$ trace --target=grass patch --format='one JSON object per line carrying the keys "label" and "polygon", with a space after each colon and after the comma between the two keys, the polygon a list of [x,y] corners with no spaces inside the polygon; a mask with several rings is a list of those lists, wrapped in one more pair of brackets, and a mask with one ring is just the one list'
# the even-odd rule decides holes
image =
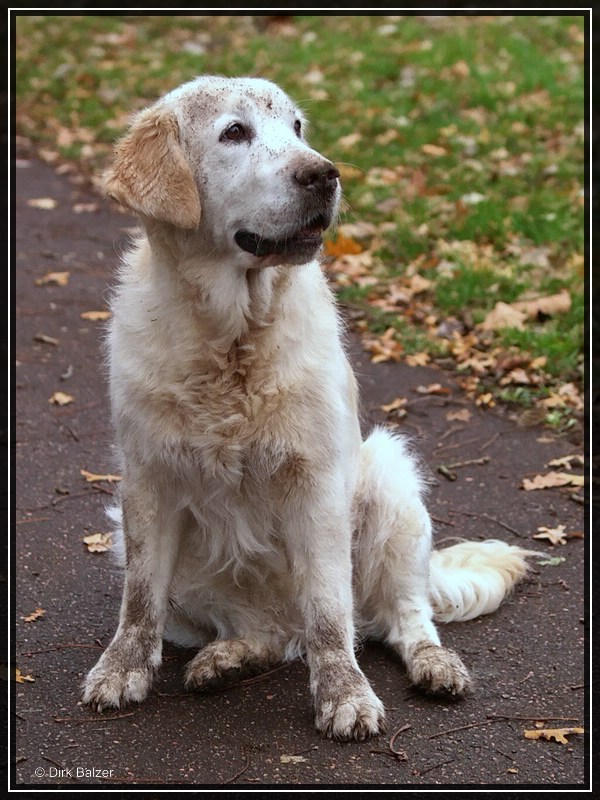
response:
{"label": "grass patch", "polygon": [[[548,356],[548,375],[558,382],[580,374],[579,363],[583,349],[584,219],[585,18],[581,15],[402,15],[297,15],[282,25],[267,15],[215,16],[180,14],[161,16],[130,14],[36,15],[16,13],[15,22],[16,125],[20,138],[32,141],[44,158],[77,160],[82,170],[93,176],[107,163],[113,141],[124,131],[130,114],[181,83],[203,73],[260,75],[278,83],[302,105],[310,119],[311,144],[342,166],[346,206],[341,223],[369,222],[378,227],[373,250],[378,278],[390,284],[419,273],[431,282],[430,289],[394,315],[371,308],[367,317],[374,333],[391,322],[398,329],[407,350],[426,349],[433,355],[448,349],[422,320],[460,314],[478,323],[497,301],[509,302],[566,287],[574,299],[571,312],[554,319],[527,321],[525,331],[505,330],[494,333],[489,347],[513,347]],[[339,291],[342,301],[369,307],[369,290],[347,286]]]}

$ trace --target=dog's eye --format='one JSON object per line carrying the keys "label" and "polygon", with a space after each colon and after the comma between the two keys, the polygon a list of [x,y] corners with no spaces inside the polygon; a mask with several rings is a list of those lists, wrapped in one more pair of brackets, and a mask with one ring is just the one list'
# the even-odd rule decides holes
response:
{"label": "dog's eye", "polygon": [[301,137],[301,133],[302,127],[301,122],[300,120],[296,120],[294,124],[294,129],[297,136],[299,138]]}
{"label": "dog's eye", "polygon": [[247,130],[241,123],[234,123],[227,128],[220,137],[221,141],[228,140],[226,141],[239,142],[249,140],[249,135]]}

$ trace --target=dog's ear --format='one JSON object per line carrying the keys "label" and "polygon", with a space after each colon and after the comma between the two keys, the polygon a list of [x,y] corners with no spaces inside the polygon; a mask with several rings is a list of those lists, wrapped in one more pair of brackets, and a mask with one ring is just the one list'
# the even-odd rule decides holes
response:
{"label": "dog's ear", "polygon": [[168,222],[180,228],[191,229],[198,227],[201,211],[198,190],[190,167],[180,145],[178,124],[174,115],[168,111],[157,109],[150,109],[141,113],[134,121],[129,132],[117,143],[113,164],[104,177],[104,188],[107,194],[123,206],[152,219]]}

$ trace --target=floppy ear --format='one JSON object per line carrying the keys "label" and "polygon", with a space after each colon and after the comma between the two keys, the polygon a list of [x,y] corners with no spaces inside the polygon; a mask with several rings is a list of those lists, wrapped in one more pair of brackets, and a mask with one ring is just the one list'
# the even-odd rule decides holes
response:
{"label": "floppy ear", "polygon": [[104,187],[107,194],[122,205],[142,215],[158,220],[168,222],[180,228],[191,229],[198,227],[201,212],[198,191],[191,169],[183,153],[179,140],[179,127],[175,116],[170,112],[158,109],[151,109],[141,113],[134,122],[128,134],[117,143],[113,164],[104,177]]}

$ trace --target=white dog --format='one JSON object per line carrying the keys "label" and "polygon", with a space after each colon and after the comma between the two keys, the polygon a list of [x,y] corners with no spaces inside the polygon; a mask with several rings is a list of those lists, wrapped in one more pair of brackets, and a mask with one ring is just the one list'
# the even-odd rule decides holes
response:
{"label": "white dog", "polygon": [[201,649],[187,667],[186,686],[202,689],[304,654],[307,659],[318,730],[339,739],[362,738],[382,730],[385,710],[357,664],[354,652],[355,631],[387,642],[403,658],[412,682],[428,691],[461,695],[469,686],[469,674],[456,653],[442,647],[432,620],[464,620],[494,610],[526,570],[526,551],[495,541],[462,544],[431,554],[431,522],[422,501],[423,481],[402,439],[378,428],[361,446],[355,380],[343,348],[340,318],[317,258],[323,232],[336,216],[340,195],[337,167],[306,144],[304,116],[280,88],[265,80],[202,77],[180,87],[138,115],[119,145],[105,183],[108,194],[140,217],[145,232],[124,260],[113,304],[109,342],[112,409],[122,460],[122,525],[126,582],[116,636],[86,678],[84,700],[99,709],[145,699],[161,657],[162,638]]}

